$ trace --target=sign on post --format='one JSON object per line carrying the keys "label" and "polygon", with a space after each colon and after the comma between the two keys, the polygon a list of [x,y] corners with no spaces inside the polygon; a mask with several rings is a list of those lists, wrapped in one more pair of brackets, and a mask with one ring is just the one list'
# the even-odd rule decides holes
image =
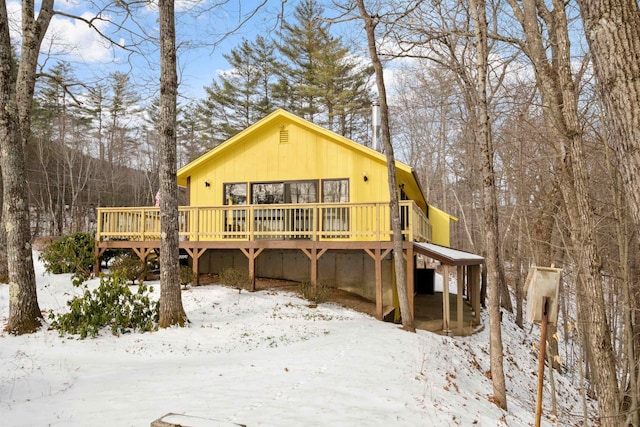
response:
{"label": "sign on post", "polygon": [[526,320],[531,323],[541,323],[540,352],[539,358],[538,375],[537,401],[536,408],[535,426],[540,427],[541,423],[542,407],[542,398],[544,375],[547,328],[547,324],[556,324],[558,315],[558,300],[559,286],[562,270],[551,267],[541,267],[535,266],[530,268],[528,274],[525,284],[525,288],[527,295]]}
{"label": "sign on post", "polygon": [[534,266],[529,268],[528,275],[525,284],[525,290],[527,293],[526,320],[531,323],[541,323],[543,312],[543,301],[546,296],[547,300],[547,310],[548,322],[551,324],[556,324],[558,315],[558,300],[559,286],[562,269],[550,267],[544,267]]}

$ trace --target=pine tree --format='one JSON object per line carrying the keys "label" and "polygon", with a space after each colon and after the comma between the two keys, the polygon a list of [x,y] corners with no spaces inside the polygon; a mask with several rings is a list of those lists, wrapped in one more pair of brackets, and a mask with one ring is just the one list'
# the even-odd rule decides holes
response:
{"label": "pine tree", "polygon": [[296,114],[346,136],[355,137],[354,129],[363,128],[362,124],[369,116],[370,95],[369,90],[370,77],[374,74],[372,67],[360,64],[349,55],[349,51],[342,43],[340,39],[331,35],[330,25],[322,16],[324,10],[316,0],[304,0],[296,8],[294,14],[295,23],[284,23],[282,38],[278,44],[278,48],[285,62],[279,67],[279,78],[273,92],[279,104]]}
{"label": "pine tree", "polygon": [[271,93],[271,88],[274,78],[274,45],[262,37],[258,37],[255,42],[243,41],[240,46],[232,50],[230,54],[224,55],[230,66],[231,70],[219,76],[219,82],[214,80],[211,85],[205,88],[207,98],[200,102],[197,109],[198,116],[203,126],[204,135],[208,140],[210,147],[214,147],[271,112],[273,105]]}

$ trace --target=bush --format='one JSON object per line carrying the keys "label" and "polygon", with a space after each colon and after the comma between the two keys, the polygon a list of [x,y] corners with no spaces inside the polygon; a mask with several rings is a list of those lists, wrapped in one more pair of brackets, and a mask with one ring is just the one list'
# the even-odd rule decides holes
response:
{"label": "bush", "polygon": [[136,280],[142,281],[146,277],[147,269],[146,263],[141,260],[137,255],[130,253],[125,253],[115,258],[111,263],[110,268],[110,272],[117,275],[122,278],[127,280],[134,284],[135,284]]}
{"label": "bush", "polygon": [[322,303],[326,301],[330,293],[330,287],[325,284],[321,282],[318,282],[315,288],[311,283],[307,282],[301,282],[300,285],[300,291],[304,298],[308,300],[313,303],[317,304]]}
{"label": "bush", "polygon": [[110,326],[112,334],[117,335],[135,330],[143,332],[155,330],[158,322],[159,304],[150,299],[149,294],[154,289],[141,283],[136,293],[132,293],[125,278],[115,275],[101,277],[99,287],[91,292],[84,284],[84,295],[75,297],[67,303],[71,311],[57,316],[51,311],[49,315],[52,328],[59,330],[61,335],[65,333],[79,335],[81,339],[97,336],[101,329]]}
{"label": "bush", "polygon": [[182,265],[180,266],[179,275],[179,279],[181,286],[182,286],[184,290],[189,284],[193,284],[195,280],[195,276],[191,267]]}
{"label": "bush", "polygon": [[238,289],[239,294],[242,289],[251,290],[251,280],[247,272],[239,269],[230,268],[223,271],[220,275],[220,282],[225,285]]}
{"label": "bush", "polygon": [[43,261],[46,271],[53,274],[72,273],[83,278],[88,278],[91,274],[93,267],[96,262],[95,249],[95,243],[93,234],[81,232],[69,235],[63,236],[55,240],[42,251],[39,257]]}

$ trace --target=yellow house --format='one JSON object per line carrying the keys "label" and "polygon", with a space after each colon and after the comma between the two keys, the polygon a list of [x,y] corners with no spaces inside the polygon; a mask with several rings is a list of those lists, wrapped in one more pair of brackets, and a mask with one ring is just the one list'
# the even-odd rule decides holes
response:
{"label": "yellow house", "polygon": [[[390,198],[386,157],[382,154],[285,111],[279,109],[182,168],[177,173],[178,184],[186,188],[188,206],[179,208],[180,246],[191,256],[191,264],[195,273],[219,273],[229,267],[247,269],[251,278],[262,277],[323,283],[355,293],[376,302],[376,316],[381,318],[394,307],[395,292],[393,268],[390,253],[392,245]],[[414,277],[416,253],[438,260],[438,248],[449,246],[449,221],[454,217],[429,205],[410,166],[396,161],[396,177],[407,269],[409,295],[414,296]],[[97,254],[109,247],[130,247],[143,257],[159,245],[159,208],[144,207],[140,208],[98,208]],[[479,264],[466,258],[465,265]]]}

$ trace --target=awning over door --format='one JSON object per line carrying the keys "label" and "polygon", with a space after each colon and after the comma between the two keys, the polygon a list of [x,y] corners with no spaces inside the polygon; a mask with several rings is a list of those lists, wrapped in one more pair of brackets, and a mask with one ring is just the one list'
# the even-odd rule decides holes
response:
{"label": "awning over door", "polygon": [[449,273],[451,267],[456,267],[458,289],[456,297],[456,328],[458,336],[463,334],[463,295],[466,287],[466,293],[475,315],[472,323],[480,325],[480,267],[484,262],[484,257],[475,254],[429,243],[422,243],[414,242],[413,251],[417,253],[440,262],[443,267],[443,311],[443,332],[447,334],[452,333],[451,327],[449,303]]}
{"label": "awning over door", "polygon": [[442,246],[429,243],[424,243],[414,242],[414,251],[428,257],[439,261],[443,264],[455,266],[481,265],[484,261],[484,257],[463,251]]}

